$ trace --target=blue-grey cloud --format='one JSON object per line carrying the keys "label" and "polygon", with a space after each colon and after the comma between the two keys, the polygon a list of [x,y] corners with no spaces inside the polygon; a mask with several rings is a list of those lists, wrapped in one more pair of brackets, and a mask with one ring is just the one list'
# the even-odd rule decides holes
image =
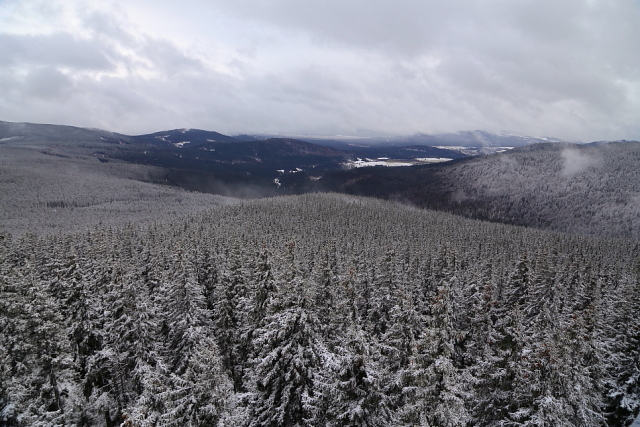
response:
{"label": "blue-grey cloud", "polygon": [[75,69],[87,69],[94,70],[111,68],[113,65],[109,59],[109,50],[105,50],[105,46],[96,45],[93,41],[80,39],[68,33],[59,33],[48,35],[28,35],[0,34],[0,66],[56,66],[69,67]]}

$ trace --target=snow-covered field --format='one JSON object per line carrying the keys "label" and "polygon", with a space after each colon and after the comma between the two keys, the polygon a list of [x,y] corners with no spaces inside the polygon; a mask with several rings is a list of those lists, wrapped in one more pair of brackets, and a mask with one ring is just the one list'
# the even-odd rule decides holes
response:
{"label": "snow-covered field", "polygon": [[411,166],[423,164],[438,163],[449,161],[453,159],[447,158],[419,158],[404,160],[396,160],[383,157],[374,159],[367,158],[363,159],[359,158],[355,160],[345,162],[344,165],[349,168],[355,168],[377,166],[396,167],[407,166]]}

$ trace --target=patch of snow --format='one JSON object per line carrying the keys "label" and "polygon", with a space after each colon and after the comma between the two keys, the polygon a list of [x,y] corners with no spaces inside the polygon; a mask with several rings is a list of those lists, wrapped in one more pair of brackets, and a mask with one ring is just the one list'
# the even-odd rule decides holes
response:
{"label": "patch of snow", "polygon": [[183,148],[184,146],[185,145],[190,143],[192,141],[181,141],[183,142],[173,143],[173,145],[179,148]]}
{"label": "patch of snow", "polygon": [[285,173],[285,170],[283,169],[281,170],[277,170],[278,173],[283,174]]}
{"label": "patch of snow", "polygon": [[413,166],[414,164],[415,163],[399,162],[387,162],[386,166],[392,167],[403,166]]}
{"label": "patch of snow", "polygon": [[323,177],[321,176],[310,176],[309,179],[313,181],[317,181],[321,179]]}
{"label": "patch of snow", "polygon": [[385,166],[389,167],[402,166],[412,166],[414,163],[395,162],[385,161],[379,161],[368,159],[363,160],[359,158],[357,160],[344,163],[348,167],[356,167],[354,168],[377,166]]}
{"label": "patch of snow", "polygon": [[450,150],[459,151],[471,149],[474,147],[458,146],[433,146],[434,148]]}
{"label": "patch of snow", "polygon": [[279,179],[280,178],[275,178],[273,181],[273,183],[277,185],[279,189],[281,187],[281,183]]}
{"label": "patch of snow", "polygon": [[395,160],[387,158],[370,159],[368,158],[363,159],[357,158],[356,160],[343,163],[343,165],[349,168],[355,168],[376,166],[395,167],[400,167],[411,166],[428,163],[434,163],[450,161],[453,159],[447,158],[418,158],[407,161]]}
{"label": "patch of snow", "polygon": [[420,162],[427,163],[437,163],[450,161],[453,159],[449,158],[416,158],[415,160]]}

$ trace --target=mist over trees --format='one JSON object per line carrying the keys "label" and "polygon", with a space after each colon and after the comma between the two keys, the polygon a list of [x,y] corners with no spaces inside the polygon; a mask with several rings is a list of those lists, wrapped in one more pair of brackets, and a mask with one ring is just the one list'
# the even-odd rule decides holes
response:
{"label": "mist over trees", "polygon": [[628,425],[640,408],[639,331],[640,271],[638,242],[571,235],[475,221],[380,201],[333,194],[275,198],[217,207],[165,223],[99,227],[75,234],[3,236],[0,241],[0,424],[10,426],[58,425],[111,426],[191,425],[304,426],[441,426]]}

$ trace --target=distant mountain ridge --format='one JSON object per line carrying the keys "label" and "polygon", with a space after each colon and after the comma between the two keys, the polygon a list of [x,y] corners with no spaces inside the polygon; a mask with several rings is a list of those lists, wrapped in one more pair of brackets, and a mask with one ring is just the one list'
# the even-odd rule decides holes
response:
{"label": "distant mountain ridge", "polygon": [[134,135],[126,135],[103,130],[62,125],[26,123],[17,123],[0,121],[0,138],[15,137],[43,138],[47,140],[83,139],[88,140],[97,140],[145,143],[162,147],[189,141],[192,147],[204,145],[213,142],[240,142],[274,140],[296,140],[323,146],[365,148],[383,145],[392,146],[439,146],[500,147],[504,146],[518,147],[547,142],[564,142],[560,139],[547,137],[535,137],[503,133],[497,134],[479,130],[440,134],[427,134],[419,133],[407,136],[367,137],[319,136],[315,137],[299,135],[293,136],[274,134],[242,134],[231,136],[212,131],[187,128],[160,131],[148,134]]}
{"label": "distant mountain ridge", "polygon": [[0,121],[0,140],[6,140],[11,137],[15,140],[30,141],[57,142],[66,142],[70,143],[79,142],[98,142],[102,141],[113,142],[132,142],[131,137],[116,133],[103,130],[61,125],[26,123],[19,123]]}
{"label": "distant mountain ridge", "polygon": [[[503,136],[528,141],[528,145],[496,155],[468,157],[458,151],[423,145],[377,145],[351,139],[318,143],[289,138],[262,139],[248,135],[238,138],[214,132],[195,129],[178,129],[134,136],[100,130],[54,125],[0,122],[0,187],[5,189],[3,201],[8,207],[11,197],[22,197],[21,182],[38,187],[43,180],[56,181],[53,190],[36,190],[37,199],[34,206],[83,208],[117,200],[110,196],[105,199],[92,196],[103,190],[92,190],[86,195],[70,195],[86,187],[82,181],[108,184],[110,194],[127,179],[232,197],[259,197],[312,192],[337,192],[402,201],[424,208],[443,210],[478,219],[585,234],[595,234],[613,237],[640,237],[640,221],[637,214],[640,210],[640,142],[597,142],[589,144],[537,143],[516,136]],[[414,165],[429,157],[454,159],[445,163],[408,167],[358,167],[364,165]],[[79,171],[72,178],[83,184],[63,184],[67,178],[51,169],[64,167]],[[469,141],[488,140],[488,133],[458,133]],[[100,171],[100,176],[82,180],[81,173],[92,173]],[[503,143],[509,139],[493,139],[494,143]],[[13,205],[26,209],[21,201]],[[119,179],[118,183],[110,181],[105,177]],[[416,136],[424,142],[428,137]]]}
{"label": "distant mountain ridge", "polygon": [[475,146],[498,147],[520,147],[538,143],[553,142],[563,142],[559,139],[543,137],[535,137],[510,134],[496,134],[479,130],[472,131],[463,131],[455,133],[427,135],[419,133],[400,140],[406,143],[429,145],[452,146]]}
{"label": "distant mountain ridge", "polygon": [[269,190],[265,193],[283,189],[277,180],[281,174],[290,172],[335,170],[342,169],[348,162],[361,158],[389,158],[412,159],[432,157],[452,159],[466,157],[461,152],[424,146],[390,147],[352,145],[341,142],[331,144],[327,141],[313,141],[282,137],[268,138],[247,135],[231,136],[212,131],[184,128],[131,136],[100,130],[54,125],[0,122],[0,139],[13,139],[14,143],[30,141],[40,144],[42,148],[55,155],[66,155],[73,153],[94,155],[102,162],[118,160],[149,166],[156,166],[167,169],[166,182],[199,191],[221,191],[218,184],[211,186],[211,182],[238,182],[244,185],[257,185]]}
{"label": "distant mountain ridge", "polygon": [[150,134],[140,135],[131,137],[137,142],[166,147],[174,146],[181,147],[187,144],[191,147],[197,147],[206,146],[211,143],[224,142],[237,142],[238,140],[232,137],[215,132],[196,129],[186,129],[177,129],[165,131],[161,131]]}

